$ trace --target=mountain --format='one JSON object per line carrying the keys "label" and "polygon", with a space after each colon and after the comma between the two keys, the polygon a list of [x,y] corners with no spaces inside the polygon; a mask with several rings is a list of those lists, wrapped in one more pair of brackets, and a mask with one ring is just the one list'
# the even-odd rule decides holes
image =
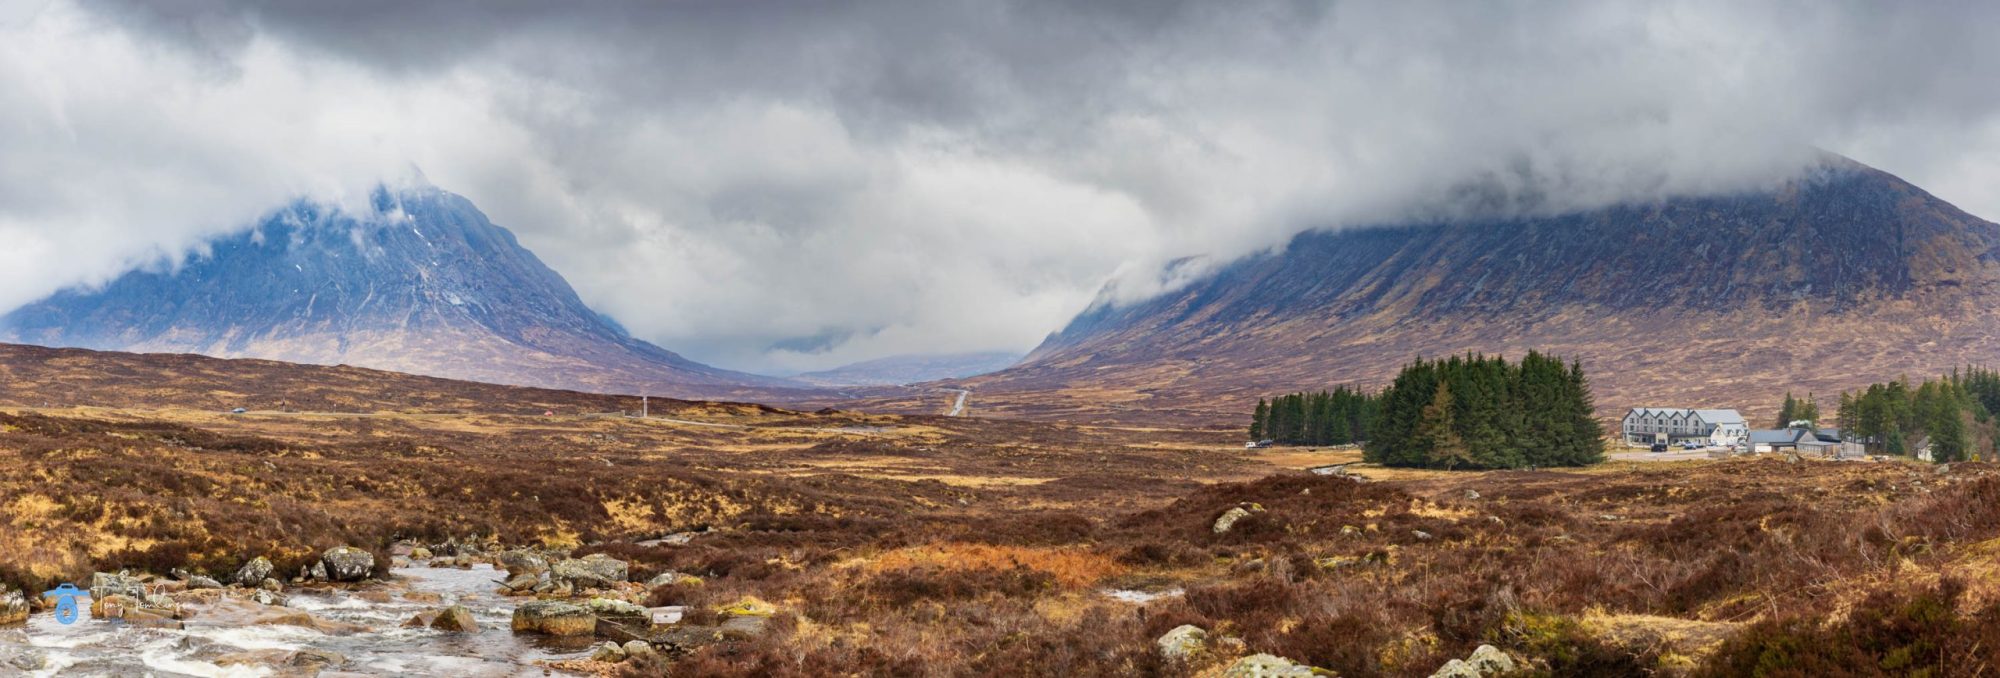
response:
{"label": "mountain", "polygon": [[366,214],[304,201],[276,211],[249,230],[210,243],[207,253],[192,255],[170,268],[131,271],[98,289],[68,289],[0,317],[0,341],[133,352],[186,352],[226,358],[251,357],[303,363],[344,364],[464,380],[592,391],[697,396],[750,387],[786,386],[788,382],[713,368],[636,339],[610,319],[587,308],[567,282],[463,197],[431,187],[375,191]]}
{"label": "mountain", "polygon": [[854,363],[828,370],[803,373],[791,377],[796,381],[823,387],[878,386],[892,386],[939,380],[969,377],[1001,370],[1022,359],[1022,354],[1003,352],[976,352],[960,354],[894,356]]}
{"label": "mountain", "polygon": [[1172,417],[1240,423],[1260,396],[1344,384],[1380,386],[1411,358],[1473,351],[1518,356],[1532,347],[1582,361],[1592,379],[1600,413],[1612,416],[1630,406],[1735,407],[1761,421],[1789,391],[1817,393],[1826,413],[1841,390],[2000,358],[2000,226],[1974,217],[1893,176],[1840,158],[1771,192],[1675,199],[1554,216],[1303,233],[1278,251],[1237,261],[1181,289],[1133,304],[1097,303],[1011,369],[964,381],[985,413],[1131,421]]}

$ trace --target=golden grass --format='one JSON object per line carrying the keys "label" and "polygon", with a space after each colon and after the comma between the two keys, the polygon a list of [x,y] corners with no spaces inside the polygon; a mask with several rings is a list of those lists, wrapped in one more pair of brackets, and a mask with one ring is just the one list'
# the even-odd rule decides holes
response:
{"label": "golden grass", "polygon": [[1023,568],[1047,574],[1064,587],[1081,588],[1126,573],[1128,568],[1109,557],[1074,547],[1053,548],[973,544],[952,542],[900,549],[884,553],[857,564],[871,572],[916,568],[934,568],[946,571],[999,570]]}

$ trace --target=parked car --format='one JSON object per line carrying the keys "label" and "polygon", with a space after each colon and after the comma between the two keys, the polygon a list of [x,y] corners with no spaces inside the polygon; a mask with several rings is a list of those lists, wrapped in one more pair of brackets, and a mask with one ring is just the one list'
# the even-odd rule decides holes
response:
{"label": "parked car", "polygon": [[231,411],[232,414],[247,414],[247,409],[239,407],[232,410]]}
{"label": "parked car", "polygon": [[1669,451],[1669,446],[1664,443],[1655,443],[1650,446],[1650,451],[1654,453],[1660,453]]}
{"label": "parked car", "polygon": [[1689,442],[1683,444],[1682,447],[1685,450],[1697,450],[1702,449],[1703,446],[1697,443]]}

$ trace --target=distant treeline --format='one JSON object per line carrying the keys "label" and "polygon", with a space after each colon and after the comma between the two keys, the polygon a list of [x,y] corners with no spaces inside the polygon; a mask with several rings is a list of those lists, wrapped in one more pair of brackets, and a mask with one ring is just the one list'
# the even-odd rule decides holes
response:
{"label": "distant treeline", "polygon": [[1966,368],[1912,387],[1907,379],[1871,385],[1862,391],[1842,394],[1837,415],[1839,428],[1848,436],[1862,440],[1873,451],[1892,454],[1917,454],[1920,441],[1928,441],[1934,461],[1947,462],[1994,456],[1995,442],[1993,413],[2000,410],[2000,373],[1984,368]]}
{"label": "distant treeline", "polygon": [[1268,400],[1260,399],[1249,432],[1253,441],[1271,440],[1277,443],[1299,445],[1343,445],[1365,441],[1376,413],[1378,398],[1345,386],[1329,391],[1293,393]]}
{"label": "distant treeline", "polygon": [[1416,362],[1406,367],[1379,397],[1379,411],[1364,449],[1365,460],[1388,465],[1480,469],[1585,465],[1603,460],[1603,432],[1595,416],[1591,393],[1580,365],[1531,351],[1516,365],[1502,358],[1471,355]]}

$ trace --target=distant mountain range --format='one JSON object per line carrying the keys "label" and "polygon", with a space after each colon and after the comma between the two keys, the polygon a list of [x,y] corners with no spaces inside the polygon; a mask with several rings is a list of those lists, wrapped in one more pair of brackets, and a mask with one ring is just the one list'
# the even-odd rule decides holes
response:
{"label": "distant mountain range", "polygon": [[1824,167],[1773,192],[1678,199],[1546,217],[1303,233],[1280,251],[1237,261],[1181,289],[1135,304],[1094,304],[1011,369],[962,381],[984,413],[1117,421],[1176,419],[1233,423],[1244,419],[1259,396],[1345,384],[1379,386],[1411,358],[1474,351],[1518,356],[1533,347],[1582,361],[1593,380],[1600,411],[1610,415],[1630,406],[1733,407],[1754,415],[1774,411],[1786,390],[1817,393],[1826,413],[1841,390],[1907,375],[1921,377],[1967,363],[1992,364],[2000,352],[2000,226],[1974,217],[1893,176],[1843,159],[1829,158]]}
{"label": "distant mountain range", "polygon": [[969,377],[1001,370],[1021,360],[1022,354],[1003,352],[978,352],[958,354],[894,356],[854,363],[829,370],[809,372],[792,376],[793,380],[816,386],[833,387],[874,386],[892,386],[939,380]]}
{"label": "distant mountain range", "polygon": [[709,367],[632,337],[614,321],[586,307],[567,282],[464,198],[434,187],[376,191],[368,213],[357,214],[303,200],[273,213],[252,229],[211,243],[209,251],[156,270],[132,271],[100,288],[66,290],[0,317],[0,341],[133,352],[179,352],[321,364],[342,364],[482,382],[606,392],[701,396],[747,389],[790,387],[793,382]]}

